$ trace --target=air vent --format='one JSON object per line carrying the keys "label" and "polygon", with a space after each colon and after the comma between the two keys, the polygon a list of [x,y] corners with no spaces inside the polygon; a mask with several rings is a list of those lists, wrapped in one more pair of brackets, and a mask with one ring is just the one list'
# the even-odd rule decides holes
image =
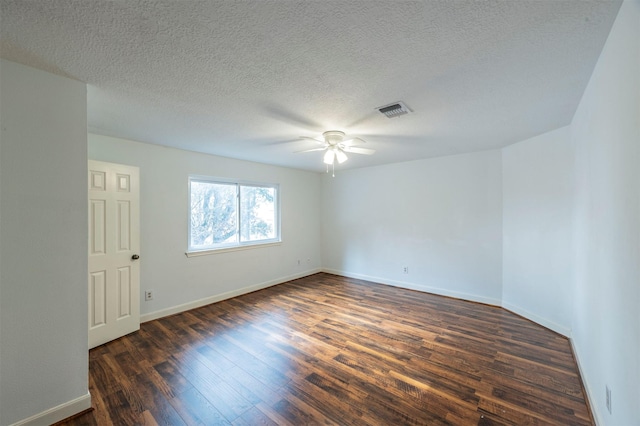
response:
{"label": "air vent", "polygon": [[412,112],[403,102],[396,102],[391,104],[376,108],[379,112],[383,114],[389,118],[394,118]]}

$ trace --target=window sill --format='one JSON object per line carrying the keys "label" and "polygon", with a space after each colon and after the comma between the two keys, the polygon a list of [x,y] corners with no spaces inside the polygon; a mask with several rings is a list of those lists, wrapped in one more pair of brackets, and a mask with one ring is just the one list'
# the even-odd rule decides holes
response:
{"label": "window sill", "polygon": [[210,255],[225,253],[244,250],[261,248],[277,246],[283,243],[280,241],[276,241],[274,242],[260,243],[243,245],[224,248],[213,249],[197,250],[189,251],[185,252],[186,258]]}

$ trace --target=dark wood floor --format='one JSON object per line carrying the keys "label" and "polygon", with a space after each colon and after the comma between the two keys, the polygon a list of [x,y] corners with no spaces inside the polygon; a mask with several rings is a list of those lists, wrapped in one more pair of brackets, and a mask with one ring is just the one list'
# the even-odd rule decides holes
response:
{"label": "dark wood floor", "polygon": [[361,425],[443,424],[470,425],[530,424],[593,425],[568,339],[500,308],[324,274],[319,274],[141,325],[141,330],[90,351],[90,386],[94,410],[65,423],[69,425],[120,425],[149,424],[172,425],[296,425],[319,424]]}

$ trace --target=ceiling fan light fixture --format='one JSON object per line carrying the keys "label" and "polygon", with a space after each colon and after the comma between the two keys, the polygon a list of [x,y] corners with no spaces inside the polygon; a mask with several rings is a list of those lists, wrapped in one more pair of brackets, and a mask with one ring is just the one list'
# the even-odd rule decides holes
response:
{"label": "ceiling fan light fixture", "polygon": [[334,150],[330,149],[326,151],[326,152],[324,155],[324,160],[323,160],[325,164],[329,165],[334,163],[335,154]]}
{"label": "ceiling fan light fixture", "polygon": [[331,174],[335,177],[335,166],[336,162],[341,164],[348,160],[348,153],[372,155],[376,150],[360,147],[365,141],[357,137],[346,137],[344,132],[335,130],[327,131],[322,134],[324,142],[314,138],[306,136],[301,136],[300,139],[310,140],[321,145],[321,147],[306,149],[299,152],[325,151],[323,157],[323,163],[326,164],[328,174],[329,169],[330,164],[334,173]]}
{"label": "ceiling fan light fixture", "polygon": [[348,158],[346,154],[341,150],[337,148],[335,152],[338,163],[344,163]]}

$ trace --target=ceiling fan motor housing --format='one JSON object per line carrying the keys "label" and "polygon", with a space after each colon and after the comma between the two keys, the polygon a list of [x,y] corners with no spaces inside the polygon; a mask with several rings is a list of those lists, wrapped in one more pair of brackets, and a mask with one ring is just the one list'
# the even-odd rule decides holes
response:
{"label": "ceiling fan motor housing", "polygon": [[337,145],[343,141],[345,136],[345,133],[341,131],[331,130],[332,131],[327,131],[323,133],[323,137],[327,143],[331,146]]}

